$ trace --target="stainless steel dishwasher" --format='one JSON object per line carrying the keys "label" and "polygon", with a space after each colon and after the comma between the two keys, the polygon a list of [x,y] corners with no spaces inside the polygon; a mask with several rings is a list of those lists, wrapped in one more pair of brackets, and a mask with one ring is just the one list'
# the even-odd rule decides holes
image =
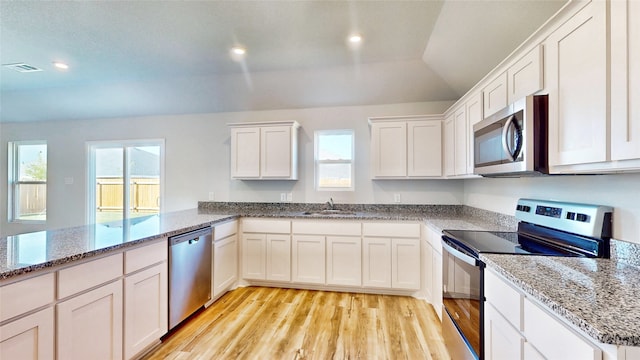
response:
{"label": "stainless steel dishwasher", "polygon": [[173,328],[201,307],[211,299],[211,268],[212,264],[211,251],[212,229],[209,227],[174,236],[169,238],[169,329]]}

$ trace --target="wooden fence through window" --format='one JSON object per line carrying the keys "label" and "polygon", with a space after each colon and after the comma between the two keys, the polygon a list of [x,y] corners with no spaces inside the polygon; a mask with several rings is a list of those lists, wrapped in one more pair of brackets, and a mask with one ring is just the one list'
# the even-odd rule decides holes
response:
{"label": "wooden fence through window", "polygon": [[[160,189],[159,178],[132,178],[130,182],[130,211],[134,213],[159,213]],[[122,211],[123,205],[123,178],[99,177],[96,183],[96,207],[98,212]]]}

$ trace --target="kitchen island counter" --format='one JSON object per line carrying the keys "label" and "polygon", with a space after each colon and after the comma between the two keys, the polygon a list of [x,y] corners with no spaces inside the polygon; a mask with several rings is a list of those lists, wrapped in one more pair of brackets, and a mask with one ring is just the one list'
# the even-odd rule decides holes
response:
{"label": "kitchen island counter", "polygon": [[121,221],[14,235],[0,238],[0,280],[5,280],[22,275],[50,268],[83,259],[98,256],[158,239],[209,226],[235,218],[235,215],[225,214],[209,214],[193,209],[130,219],[126,221]]}

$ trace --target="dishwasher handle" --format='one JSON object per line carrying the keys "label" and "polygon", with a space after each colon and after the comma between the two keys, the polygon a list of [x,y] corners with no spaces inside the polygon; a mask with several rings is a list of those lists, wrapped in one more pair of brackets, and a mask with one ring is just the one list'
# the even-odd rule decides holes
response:
{"label": "dishwasher handle", "polygon": [[209,236],[212,234],[212,230],[213,229],[210,227],[199,229],[181,234],[175,236],[169,237],[169,242],[170,246],[176,245],[183,242],[188,241],[189,244],[197,243],[202,236]]}

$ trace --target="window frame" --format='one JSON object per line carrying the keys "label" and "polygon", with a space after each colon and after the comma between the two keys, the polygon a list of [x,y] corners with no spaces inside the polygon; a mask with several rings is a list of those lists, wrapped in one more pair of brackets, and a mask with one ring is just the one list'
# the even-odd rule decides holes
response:
{"label": "window frame", "polygon": [[[20,185],[37,185],[41,184],[45,185],[46,190],[48,186],[49,169],[48,164],[48,145],[46,140],[22,140],[18,141],[12,141],[8,142],[8,176],[7,209],[7,220],[9,223],[36,224],[45,224],[47,221],[47,213],[45,211],[44,220],[36,220],[20,219],[18,209],[20,196],[19,191]],[[46,160],[47,166],[47,180],[43,181],[32,180],[28,181],[20,181],[20,175],[19,146],[44,145],[47,147],[47,156]],[[45,210],[48,201],[47,196],[45,196]]]}
{"label": "window frame", "polygon": [[[96,160],[95,153],[95,149],[121,147],[123,150],[123,182],[127,183],[130,178],[129,168],[125,165],[129,162],[128,148],[144,146],[160,146],[159,159],[160,172],[159,177],[160,184],[159,195],[159,213],[163,213],[165,182],[165,139],[161,139],[117,140],[95,141],[86,141],[86,166],[87,174],[86,201],[87,207],[85,212],[86,216],[86,222],[89,224],[95,224],[96,218],[95,214],[96,202],[95,182],[96,178],[95,169],[95,164]],[[129,204],[129,199],[130,195],[128,186],[123,186],[123,204]],[[127,220],[131,219],[129,206],[123,205],[123,220]]]}
{"label": "window frame", "polygon": [[[355,131],[352,129],[331,129],[327,130],[316,130],[314,133],[314,186],[316,191],[355,191]],[[338,160],[319,160],[319,147],[320,143],[319,138],[324,135],[351,135],[351,159],[349,160],[342,159]],[[319,167],[324,164],[351,164],[350,181],[351,187],[334,187],[320,186],[320,174]]]}

